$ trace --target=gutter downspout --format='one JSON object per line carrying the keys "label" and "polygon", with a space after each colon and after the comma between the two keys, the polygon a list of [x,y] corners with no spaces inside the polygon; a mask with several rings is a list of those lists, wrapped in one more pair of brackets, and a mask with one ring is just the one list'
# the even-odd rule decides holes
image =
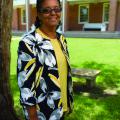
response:
{"label": "gutter downspout", "polygon": [[62,11],[62,32],[64,35],[65,31],[65,18],[66,8],[65,10],[66,6],[66,0],[62,0],[62,6],[63,10]]}
{"label": "gutter downspout", "polygon": [[25,2],[26,8],[26,32],[30,31],[29,30],[29,0],[25,0],[26,4]]}

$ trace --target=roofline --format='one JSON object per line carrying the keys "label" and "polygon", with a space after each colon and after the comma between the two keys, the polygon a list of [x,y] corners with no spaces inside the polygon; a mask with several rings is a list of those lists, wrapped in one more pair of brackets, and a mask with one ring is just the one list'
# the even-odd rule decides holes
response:
{"label": "roofline", "polygon": [[[13,6],[16,7],[17,6],[21,6],[25,5],[25,0],[14,0],[13,2]],[[29,3],[33,5],[37,4],[36,3],[36,0],[29,0]],[[61,0],[60,0],[61,2],[63,1]]]}
{"label": "roofline", "polygon": [[[93,3],[96,2],[94,3],[98,2],[98,0],[65,0],[72,3],[74,2],[75,3],[87,3],[85,2],[89,3]],[[14,8],[15,7],[20,6],[24,6],[25,4],[25,0],[14,0],[13,3]],[[30,4],[35,5],[36,3],[36,1],[34,0],[30,0]],[[111,0],[99,0],[100,3],[101,2],[109,2]],[[60,0],[61,2],[63,1],[61,0]],[[117,0],[119,1],[120,1],[120,0]]]}

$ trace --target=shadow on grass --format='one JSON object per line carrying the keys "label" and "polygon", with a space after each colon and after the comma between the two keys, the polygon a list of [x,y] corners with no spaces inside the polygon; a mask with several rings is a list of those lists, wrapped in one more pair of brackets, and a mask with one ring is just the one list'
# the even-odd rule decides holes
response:
{"label": "shadow on grass", "polygon": [[104,87],[113,87],[111,88],[115,87],[119,87],[118,86],[120,83],[120,69],[117,68],[117,67],[106,64],[101,64],[94,62],[86,62],[81,65],[85,68],[90,68],[97,69],[101,70],[101,75],[100,73],[98,80],[97,78],[98,84],[99,84],[103,86]]}
{"label": "shadow on grass", "polygon": [[[106,98],[103,98],[98,101],[99,104],[102,105],[104,111],[105,111],[101,118],[103,119],[101,120],[120,120],[120,102],[118,102],[120,99],[120,94],[116,96],[110,96]],[[95,118],[99,118],[101,115],[101,113],[99,113],[95,115]],[[109,118],[106,117],[107,115],[108,117]]]}
{"label": "shadow on grass", "polygon": [[[96,87],[92,88],[91,89],[87,88],[87,86],[81,82],[83,80],[79,79],[76,81],[74,81],[73,88],[74,92],[77,94],[79,94],[81,92],[89,92],[91,97],[95,98],[100,97],[105,97],[111,95],[110,91],[108,94],[104,94],[104,90],[109,88],[110,89],[116,88],[120,88],[120,69],[117,68],[117,67],[105,64],[101,64],[94,62],[86,62],[82,64],[83,67],[82,68],[92,69],[96,69],[101,70],[101,72],[99,76],[97,77],[96,82]],[[72,67],[76,67],[76,68],[78,67],[73,65]],[[118,90],[117,93],[119,92]]]}
{"label": "shadow on grass", "polygon": [[65,120],[120,120],[119,117],[120,119],[120,102],[118,102],[120,98],[120,95],[114,96],[104,97],[97,99],[93,99],[89,97],[85,96],[77,95],[75,93],[74,98],[74,109],[72,113],[68,116],[67,116]]}
{"label": "shadow on grass", "polygon": [[15,75],[10,75],[10,84],[13,95],[15,95],[19,93],[19,90],[17,82],[17,76]]}
{"label": "shadow on grass", "polygon": [[[94,62],[86,62],[82,64],[82,68],[98,69],[101,70],[101,74],[98,76],[96,82],[97,82],[97,86],[95,88],[89,89],[80,81],[80,79],[75,82],[74,85],[74,108],[73,112],[70,116],[66,117],[66,120],[120,120],[120,101],[119,103],[120,97],[120,69],[117,68],[117,67],[105,64],[101,64]],[[111,89],[116,88],[119,88],[117,89],[116,89],[117,95],[108,94],[104,94],[104,90],[109,88]],[[79,67],[74,65],[71,67]]]}
{"label": "shadow on grass", "polygon": [[[102,71],[101,72],[99,76],[97,78],[97,84],[100,85],[102,86],[100,87],[105,87],[105,88],[109,87],[113,88],[114,87],[118,87],[120,84],[120,69],[117,68],[117,67],[106,64],[101,64],[94,62],[86,62],[82,64],[82,68],[98,69]],[[79,67],[77,66],[73,65],[72,67]]]}
{"label": "shadow on grass", "polygon": [[15,75],[10,75],[10,81],[11,91],[13,96],[14,102],[14,107],[18,116],[21,120],[24,120],[22,109],[22,108],[19,101],[19,90],[17,82],[17,76]]}

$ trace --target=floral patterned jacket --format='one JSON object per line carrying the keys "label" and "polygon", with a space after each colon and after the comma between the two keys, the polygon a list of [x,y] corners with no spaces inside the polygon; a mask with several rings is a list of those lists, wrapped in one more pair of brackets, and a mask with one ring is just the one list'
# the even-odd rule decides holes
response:
{"label": "floral patterned jacket", "polygon": [[[53,49],[52,45],[49,39],[44,38],[34,30],[25,35],[19,43],[18,52],[17,77],[18,75],[18,85],[20,89],[20,101],[24,109],[24,112],[27,119],[29,119],[28,114],[26,110],[26,106],[29,105],[29,106],[36,105],[37,107],[38,118],[42,119],[43,120],[55,120],[52,118],[56,118],[58,120],[60,119],[63,113],[63,108],[61,100],[61,93],[58,80],[59,78],[58,72],[57,63],[54,50]],[[69,59],[66,42],[65,38],[61,34],[57,33],[58,40],[59,40],[62,47],[63,52],[66,57],[68,64],[67,85],[67,101],[69,110],[71,111],[72,107],[73,100],[72,93],[72,85],[71,72],[69,63]]]}

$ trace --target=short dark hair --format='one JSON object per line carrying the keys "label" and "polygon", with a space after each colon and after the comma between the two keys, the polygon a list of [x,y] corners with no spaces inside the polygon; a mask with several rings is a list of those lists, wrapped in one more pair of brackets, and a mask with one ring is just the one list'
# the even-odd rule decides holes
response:
{"label": "short dark hair", "polygon": [[[37,0],[36,5],[37,12],[39,12],[40,8],[42,8],[42,3],[46,0]],[[60,8],[61,7],[60,0],[57,0],[59,4]]]}
{"label": "short dark hair", "polygon": [[[36,3],[36,9],[38,13],[40,10],[41,7],[42,9],[42,3],[46,0],[37,0]],[[38,16],[36,16],[36,19],[35,24],[36,28],[39,28],[41,25],[41,21],[40,21]],[[59,4],[60,8],[61,7],[60,0],[57,0]],[[58,24],[58,26],[59,26],[59,25]]]}

